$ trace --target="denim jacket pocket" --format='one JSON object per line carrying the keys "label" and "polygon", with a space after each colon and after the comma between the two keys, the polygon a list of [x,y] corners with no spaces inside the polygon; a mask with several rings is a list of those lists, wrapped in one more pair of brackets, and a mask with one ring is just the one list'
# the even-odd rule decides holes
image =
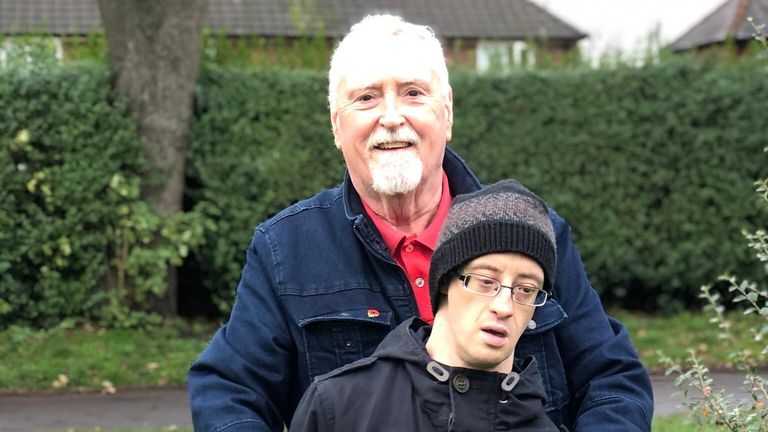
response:
{"label": "denim jacket pocket", "polygon": [[570,394],[566,378],[564,365],[560,355],[554,330],[567,319],[567,315],[560,304],[554,299],[549,299],[545,304],[537,309],[528,328],[523,334],[515,350],[515,358],[524,358],[531,354],[536,358],[540,368],[543,382],[547,396],[547,401],[544,409],[552,416],[557,417],[557,412],[570,401]]}
{"label": "denim jacket pocket", "polygon": [[298,321],[298,325],[303,329],[306,358],[310,379],[362,358],[372,355],[375,349],[391,329],[393,316],[392,312],[367,309],[354,309],[338,312],[334,312],[305,318]]}

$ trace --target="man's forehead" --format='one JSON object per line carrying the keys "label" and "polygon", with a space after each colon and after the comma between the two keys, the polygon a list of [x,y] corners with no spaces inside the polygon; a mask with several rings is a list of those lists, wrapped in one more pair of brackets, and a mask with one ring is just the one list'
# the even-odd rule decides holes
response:
{"label": "man's forehead", "polygon": [[379,61],[375,59],[368,61],[361,60],[350,66],[341,77],[341,84],[348,89],[359,89],[373,87],[379,87],[385,83],[393,81],[399,85],[418,84],[433,88],[438,86],[437,74],[425,61],[415,62],[407,61],[403,59],[394,59],[390,61]]}
{"label": "man's forehead", "polygon": [[392,82],[399,87],[414,85],[427,89],[431,89],[437,86],[435,76],[426,76],[406,75],[396,76],[383,74],[379,76],[356,76],[352,75],[342,78],[342,86],[348,91],[360,89],[375,89],[383,87],[386,82]]}
{"label": "man's forehead", "polygon": [[374,44],[356,49],[354,56],[350,56],[342,75],[348,85],[356,87],[365,87],[371,83],[375,83],[394,78],[398,81],[403,82],[419,81],[431,82],[436,75],[432,59],[425,50],[420,48],[418,43],[410,45],[397,38],[384,44]]}

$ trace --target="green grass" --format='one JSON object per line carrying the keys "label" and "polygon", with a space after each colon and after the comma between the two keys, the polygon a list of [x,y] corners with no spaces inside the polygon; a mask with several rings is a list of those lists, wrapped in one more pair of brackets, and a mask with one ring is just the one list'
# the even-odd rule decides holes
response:
{"label": "green grass", "polygon": [[70,428],[57,431],[55,432],[193,432],[193,429],[190,427],[181,427],[171,426],[173,427],[159,428],[131,428],[109,429],[96,428],[88,429],[76,429]]}
{"label": "green grass", "polygon": [[[62,391],[83,391],[104,390],[104,381],[108,381],[117,389],[178,386],[184,385],[188,368],[203,348],[215,330],[213,325],[176,324],[142,330],[109,329],[86,327],[38,331],[15,327],[0,332],[0,392],[17,392],[55,390]],[[755,316],[729,315],[734,322],[735,341],[723,341],[717,337],[717,329],[709,322],[710,314],[684,313],[669,317],[661,317],[611,310],[612,315],[620,319],[627,326],[644,364],[653,371],[662,371],[656,352],[661,351],[673,358],[685,359],[688,348],[695,348],[707,364],[716,368],[730,367],[728,355],[734,346],[746,347],[757,353],[763,347],[752,339],[746,327],[759,321]],[[712,432],[726,429],[694,424],[686,413],[653,418],[653,432]],[[107,430],[103,429],[65,429],[60,432],[191,432],[191,427],[151,428]],[[59,376],[66,376],[66,384]],[[763,357],[762,365],[768,364]]]}
{"label": "green grass", "polygon": [[706,365],[713,369],[729,369],[733,367],[728,354],[734,351],[747,349],[752,352],[761,366],[768,366],[768,360],[765,355],[759,355],[766,343],[755,342],[748,328],[765,322],[760,316],[737,313],[728,314],[727,318],[733,322],[733,339],[722,339],[718,337],[718,328],[708,320],[714,315],[707,313],[682,313],[667,317],[662,317],[616,311],[611,311],[610,314],[623,322],[628,328],[630,335],[644,365],[653,372],[663,372],[665,367],[660,364],[658,352],[662,352],[671,358],[681,362],[688,358],[688,350],[693,348]]}
{"label": "green grass", "polygon": [[193,429],[190,427],[177,427],[173,427],[159,428],[131,428],[109,429],[96,428],[88,429],[73,429],[71,428],[58,431],[56,432],[193,432]]}
{"label": "green grass", "polygon": [[142,330],[107,329],[90,327],[47,331],[35,331],[18,327],[13,327],[0,333],[0,392],[16,392],[50,390],[85,391],[136,388],[180,386],[185,384],[187,369],[204,347],[213,332],[210,326],[182,326],[176,324]]}
{"label": "green grass", "polygon": [[[655,432],[716,432],[725,431],[728,429],[695,424],[685,413],[661,417],[656,417],[653,419],[652,430]],[[127,429],[107,430],[98,428],[94,429],[66,429],[59,432],[191,432],[193,428],[181,427],[176,428],[151,428],[137,429],[135,428]]]}
{"label": "green grass", "polygon": [[[0,392],[42,391],[47,390],[88,391],[105,389],[105,380],[117,389],[177,386],[184,386],[188,367],[204,347],[214,331],[214,325],[175,324],[143,330],[102,329],[89,327],[72,329],[65,328],[42,332],[16,327],[0,332]],[[733,346],[744,347],[758,354],[763,346],[755,342],[746,328],[758,321],[755,316],[729,315],[734,322],[735,341],[718,340],[716,328],[709,322],[710,314],[683,313],[668,317],[660,317],[616,311],[612,311],[627,327],[645,366],[655,372],[662,372],[665,368],[659,364],[657,350],[681,361],[687,357],[687,349],[693,348],[698,351],[706,364],[714,368],[731,368],[728,356]],[[768,364],[764,355],[759,362],[764,366]]]}
{"label": "green grass", "polygon": [[677,414],[661,417],[654,417],[652,425],[652,432],[712,432],[727,431],[728,429],[724,427],[717,427],[706,425],[701,425],[694,423],[692,419],[686,414]]}

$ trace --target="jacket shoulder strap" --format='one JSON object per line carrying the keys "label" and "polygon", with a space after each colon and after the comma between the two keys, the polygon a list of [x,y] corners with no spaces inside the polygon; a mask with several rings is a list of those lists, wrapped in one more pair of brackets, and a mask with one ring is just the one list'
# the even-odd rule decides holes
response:
{"label": "jacket shoulder strap", "polygon": [[332,371],[322,375],[316,377],[315,381],[320,381],[339,376],[349,373],[353,371],[365,369],[373,365],[379,358],[375,356],[369,356],[340,367]]}

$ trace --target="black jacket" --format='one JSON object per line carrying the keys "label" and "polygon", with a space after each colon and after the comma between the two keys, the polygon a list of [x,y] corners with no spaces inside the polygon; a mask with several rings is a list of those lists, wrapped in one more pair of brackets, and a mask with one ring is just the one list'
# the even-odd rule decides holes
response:
{"label": "black jacket", "polygon": [[[509,375],[463,368],[454,368],[438,364],[429,357],[424,346],[431,328],[420,320],[413,318],[402,323],[383,340],[373,355],[316,378],[306,391],[294,415],[290,432],[406,431],[411,432],[444,431],[460,432],[469,431],[514,431],[527,432],[560,431],[544,412],[545,394],[536,361],[532,356],[513,368]],[[503,384],[510,390],[504,391]]]}

